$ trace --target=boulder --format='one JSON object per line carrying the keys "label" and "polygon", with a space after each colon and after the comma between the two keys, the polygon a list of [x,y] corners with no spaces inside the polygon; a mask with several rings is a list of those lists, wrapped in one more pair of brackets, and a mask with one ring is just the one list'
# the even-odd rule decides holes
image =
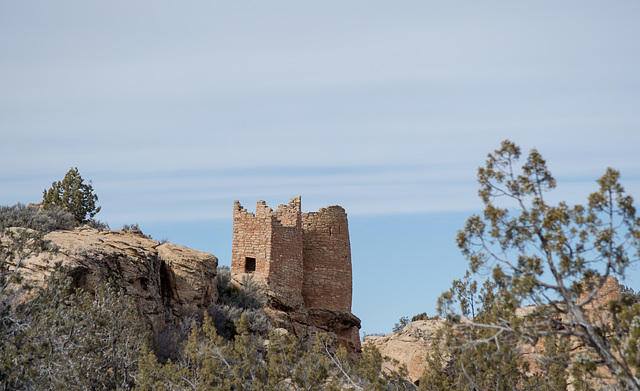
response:
{"label": "boulder", "polygon": [[168,272],[166,277],[167,281],[167,290],[171,292],[162,296],[176,300],[174,307],[183,311],[207,307],[216,300],[215,278],[218,261],[216,257],[208,253],[194,250],[171,243],[166,243],[157,247],[158,257]]}

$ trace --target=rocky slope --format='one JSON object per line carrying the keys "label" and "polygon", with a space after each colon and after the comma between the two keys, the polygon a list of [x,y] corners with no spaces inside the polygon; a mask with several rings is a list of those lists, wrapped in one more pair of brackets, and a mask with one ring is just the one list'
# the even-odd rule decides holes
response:
{"label": "rocky slope", "polygon": [[320,308],[306,308],[301,298],[291,297],[283,299],[282,295],[274,291],[265,280],[259,276],[243,274],[233,276],[233,283],[242,288],[244,278],[250,278],[262,288],[267,300],[267,304],[264,309],[272,325],[277,328],[286,330],[300,339],[307,347],[311,348],[316,340],[316,336],[319,331],[328,335],[330,343],[329,350],[334,350],[339,346],[344,347],[353,358],[358,358],[362,350],[359,334],[361,323],[360,319],[349,311],[332,310]]}
{"label": "rocky slope", "polygon": [[276,309],[271,306],[265,309],[269,318],[274,326],[288,331],[300,338],[309,349],[315,343],[317,331],[322,331],[328,335],[331,342],[330,350],[335,350],[336,347],[341,346],[345,348],[349,354],[354,358],[358,357],[362,351],[359,335],[360,323],[360,319],[348,311],[337,311],[322,309],[312,309],[300,308],[290,311],[285,311]]}
{"label": "rocky slope", "polygon": [[[24,280],[32,285],[41,285],[57,263],[66,268],[74,286],[89,291],[100,281],[110,280],[125,292],[135,303],[146,324],[155,332],[162,331],[167,323],[179,320],[183,315],[206,309],[216,301],[215,279],[218,260],[214,255],[170,243],[162,244],[145,236],[140,231],[110,230],[98,231],[87,226],[70,231],[55,231],[44,236],[58,251],[47,252],[23,260],[21,271]],[[269,300],[265,311],[274,327],[285,328],[312,346],[316,334],[320,329],[328,334],[335,344],[345,346],[351,355],[357,355],[361,350],[359,335],[360,320],[349,312],[287,307],[273,300]],[[268,288],[265,294],[269,296]]]}
{"label": "rocky slope", "polygon": [[385,368],[392,370],[397,370],[401,365],[405,365],[408,372],[408,376],[411,381],[416,382],[421,376],[426,366],[425,358],[436,340],[436,333],[444,324],[444,320],[423,320],[412,322],[406,325],[401,332],[380,336],[366,336],[362,345],[370,344],[378,348],[385,360],[383,364]]}
{"label": "rocky slope", "polygon": [[25,259],[21,273],[25,280],[34,284],[42,284],[47,274],[51,272],[57,263],[68,269],[74,287],[79,287],[91,292],[97,281],[110,280],[123,289],[134,301],[147,324],[155,331],[161,330],[168,321],[172,321],[187,311],[206,308],[216,300],[215,278],[218,259],[213,255],[170,243],[162,244],[146,237],[139,231],[99,231],[88,227],[84,227],[71,231],[55,231],[46,235],[45,239],[49,241],[57,248],[57,252],[47,252]]}

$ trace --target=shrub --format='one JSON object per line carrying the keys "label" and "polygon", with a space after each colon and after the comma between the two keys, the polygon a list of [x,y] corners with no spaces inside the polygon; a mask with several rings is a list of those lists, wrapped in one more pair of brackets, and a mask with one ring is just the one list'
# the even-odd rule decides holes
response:
{"label": "shrub", "polygon": [[0,347],[3,354],[0,360],[0,389],[129,389],[134,386],[140,352],[148,342],[147,333],[131,300],[109,283],[98,284],[93,292],[72,289],[68,271],[59,268],[48,280],[45,288],[37,288],[38,295],[31,301],[20,305],[14,310],[3,313],[3,321],[10,318],[18,327],[0,329]]}
{"label": "shrub", "polygon": [[249,328],[251,333],[266,337],[271,329],[271,325],[267,316],[263,309],[266,304],[266,298],[259,284],[250,277],[245,277],[242,282],[244,287],[240,288],[232,283],[230,270],[226,265],[218,268],[215,282],[218,293],[217,301],[209,311],[219,335],[227,339],[232,339],[237,333],[236,327],[235,323],[244,315],[249,322]]}
{"label": "shrub", "polygon": [[409,323],[409,318],[406,316],[404,316],[399,319],[399,320],[394,326],[392,329],[392,332],[397,333],[401,332],[405,326]]}
{"label": "shrub", "polygon": [[92,218],[85,223],[90,227],[98,230],[101,231],[110,229],[110,228],[107,222],[105,222]]}
{"label": "shrub", "polygon": [[362,336],[361,341],[364,341],[365,338],[371,336],[384,336],[387,334],[379,332],[370,333],[366,332],[362,332]]}
{"label": "shrub", "polygon": [[204,313],[201,311],[191,311],[181,314],[180,322],[172,322],[168,313],[165,319],[166,323],[165,327],[155,334],[155,355],[160,363],[165,364],[170,360],[175,362],[182,356],[183,350],[183,346],[191,330],[194,325],[201,326],[204,318]]}
{"label": "shrub", "polygon": [[68,230],[73,229],[74,221],[74,216],[63,208],[56,206],[52,206],[47,209],[40,209],[36,206],[26,206],[23,204],[19,203],[12,206],[0,206],[0,229],[5,229],[11,227],[18,227],[32,229],[41,232],[46,233],[58,230]]}
{"label": "shrub", "polygon": [[425,312],[418,314],[412,317],[411,321],[414,322],[414,321],[427,320],[428,318],[427,313]]}
{"label": "shrub", "polygon": [[[139,226],[137,222],[132,224],[124,224],[121,229],[121,230],[126,231],[139,231],[140,234],[145,238],[149,239],[153,239],[151,235],[146,235],[142,233],[142,231]],[[165,241],[160,244],[166,243],[166,239]]]}
{"label": "shrub", "polygon": [[132,224],[124,224],[121,229],[125,231],[131,231],[140,230],[138,223],[134,223]]}

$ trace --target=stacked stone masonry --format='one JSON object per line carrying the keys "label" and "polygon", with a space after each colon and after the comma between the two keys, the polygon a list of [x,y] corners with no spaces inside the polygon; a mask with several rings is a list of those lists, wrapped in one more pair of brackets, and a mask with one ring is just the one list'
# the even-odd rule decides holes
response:
{"label": "stacked stone masonry", "polygon": [[235,200],[234,211],[232,261],[231,272],[235,275],[250,273],[265,280],[270,288],[279,295],[301,300],[306,308],[317,308],[351,312],[352,290],[352,270],[347,215],[341,206],[330,206],[311,213],[301,213],[301,196],[292,199],[288,205],[280,205],[275,212],[266,205],[264,201],[258,201],[255,214],[248,212]]}

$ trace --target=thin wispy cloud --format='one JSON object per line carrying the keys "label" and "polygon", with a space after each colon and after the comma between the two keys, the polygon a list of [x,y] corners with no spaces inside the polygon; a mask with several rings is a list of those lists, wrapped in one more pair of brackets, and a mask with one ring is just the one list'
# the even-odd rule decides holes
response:
{"label": "thin wispy cloud", "polygon": [[385,216],[411,222],[406,229],[417,235],[424,228],[406,216],[415,213],[465,214],[479,209],[475,170],[507,137],[521,146],[524,153],[535,146],[546,159],[560,186],[553,199],[582,203],[608,165],[621,170],[625,189],[640,197],[640,110],[640,53],[637,49],[639,3],[629,2],[603,3],[594,1],[543,2],[471,1],[453,4],[424,1],[395,2],[355,1],[292,2],[197,1],[176,3],[151,1],[66,2],[0,2],[0,205],[40,201],[43,191],[74,166],[93,184],[103,209],[98,217],[115,227],[130,222],[166,227],[196,225],[206,221],[229,221],[235,198],[251,209],[259,198],[273,207],[301,194],[305,211],[333,204],[343,205],[351,217]]}

